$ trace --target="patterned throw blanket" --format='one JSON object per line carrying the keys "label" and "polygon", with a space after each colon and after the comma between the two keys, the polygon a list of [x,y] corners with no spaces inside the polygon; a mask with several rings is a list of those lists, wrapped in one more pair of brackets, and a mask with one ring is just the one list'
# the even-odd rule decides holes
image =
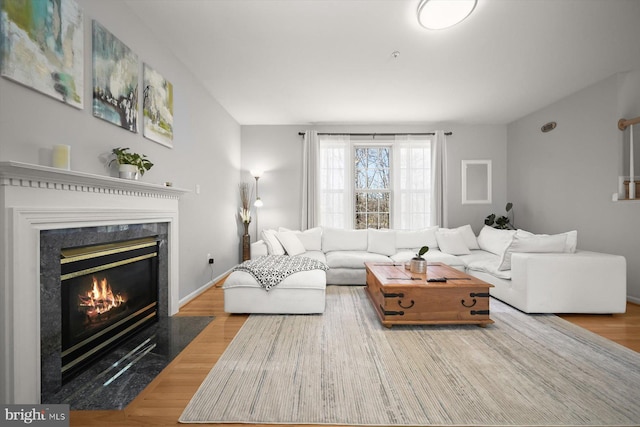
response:
{"label": "patterned throw blanket", "polygon": [[263,288],[267,291],[274,287],[287,277],[297,272],[315,270],[317,269],[326,271],[330,268],[324,263],[307,257],[301,256],[275,255],[266,255],[253,260],[246,261],[234,268],[233,271],[243,271],[252,275]]}

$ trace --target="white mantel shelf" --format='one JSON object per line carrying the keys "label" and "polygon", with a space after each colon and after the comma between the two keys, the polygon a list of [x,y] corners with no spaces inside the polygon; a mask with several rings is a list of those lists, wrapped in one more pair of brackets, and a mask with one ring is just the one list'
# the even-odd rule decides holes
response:
{"label": "white mantel shelf", "polygon": [[142,197],[152,197],[177,199],[183,194],[190,192],[189,190],[143,182],[68,170],[13,161],[1,161],[0,166],[0,186],[14,186],[42,188],[73,191],[104,193]]}

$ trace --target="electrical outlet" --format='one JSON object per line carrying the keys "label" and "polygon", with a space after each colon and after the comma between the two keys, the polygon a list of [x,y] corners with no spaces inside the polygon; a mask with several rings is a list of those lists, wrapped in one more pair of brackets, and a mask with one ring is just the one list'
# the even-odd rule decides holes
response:
{"label": "electrical outlet", "polygon": [[209,264],[214,264],[214,260],[213,258],[209,258],[208,261]]}

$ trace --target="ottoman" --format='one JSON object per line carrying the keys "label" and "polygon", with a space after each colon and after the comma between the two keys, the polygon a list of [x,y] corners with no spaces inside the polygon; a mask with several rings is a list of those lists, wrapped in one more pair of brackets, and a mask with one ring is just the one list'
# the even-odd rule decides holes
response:
{"label": "ottoman", "polygon": [[323,313],[325,308],[326,272],[322,270],[310,270],[297,272],[285,278],[276,286],[267,292],[250,273],[243,271],[233,271],[225,281],[222,287],[224,294],[224,311],[230,313],[294,314],[302,314]]}

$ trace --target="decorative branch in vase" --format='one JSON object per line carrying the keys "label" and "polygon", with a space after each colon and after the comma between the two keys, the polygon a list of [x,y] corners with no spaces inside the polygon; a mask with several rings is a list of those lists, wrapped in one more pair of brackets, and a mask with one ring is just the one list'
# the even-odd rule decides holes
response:
{"label": "decorative branch in vase", "polygon": [[242,206],[240,210],[240,218],[243,223],[244,227],[244,234],[248,236],[248,228],[251,221],[250,202],[252,198],[252,188],[249,183],[243,182],[239,184],[240,197]]}

